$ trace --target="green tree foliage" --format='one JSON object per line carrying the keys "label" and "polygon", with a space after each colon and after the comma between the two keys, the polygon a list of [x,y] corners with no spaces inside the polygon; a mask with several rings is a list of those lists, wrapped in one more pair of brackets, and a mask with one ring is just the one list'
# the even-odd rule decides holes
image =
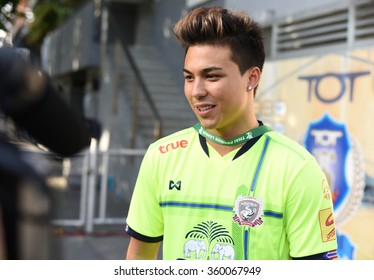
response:
{"label": "green tree foliage", "polygon": [[57,28],[63,21],[73,14],[75,10],[88,0],[39,0],[36,4],[33,9],[35,20],[31,23],[29,27],[29,31],[26,37],[27,42],[37,47],[41,45],[45,36],[50,32]]}
{"label": "green tree foliage", "polygon": [[[89,0],[38,0],[33,8],[34,20],[26,26],[26,32],[24,39],[28,44],[38,48],[40,47],[46,35],[55,29],[65,20],[70,16],[82,5]],[[1,11],[0,18],[0,22],[5,22],[5,20],[12,21],[17,14],[16,12],[16,8],[19,1],[0,0],[0,6],[2,11],[6,4],[13,4],[13,8],[11,12],[6,14]],[[3,23],[0,23],[0,28],[6,30],[7,30]]]}

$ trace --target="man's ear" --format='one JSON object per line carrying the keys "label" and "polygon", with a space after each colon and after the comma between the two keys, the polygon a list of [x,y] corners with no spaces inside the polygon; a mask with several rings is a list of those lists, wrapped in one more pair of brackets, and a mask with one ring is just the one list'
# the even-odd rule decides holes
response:
{"label": "man's ear", "polygon": [[256,89],[259,84],[261,76],[261,70],[257,67],[253,67],[247,70],[248,79],[248,83],[247,87],[249,91],[249,88],[254,89]]}

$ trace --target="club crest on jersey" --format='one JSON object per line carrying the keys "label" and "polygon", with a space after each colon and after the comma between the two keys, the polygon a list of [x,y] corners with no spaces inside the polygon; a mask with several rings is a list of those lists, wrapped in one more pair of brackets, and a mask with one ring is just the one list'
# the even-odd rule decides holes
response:
{"label": "club crest on jersey", "polygon": [[244,196],[240,195],[236,200],[234,209],[235,213],[233,216],[233,221],[237,223],[241,226],[245,226],[254,227],[262,224],[263,222],[261,217],[263,213],[263,203],[261,199],[257,199],[249,196]]}

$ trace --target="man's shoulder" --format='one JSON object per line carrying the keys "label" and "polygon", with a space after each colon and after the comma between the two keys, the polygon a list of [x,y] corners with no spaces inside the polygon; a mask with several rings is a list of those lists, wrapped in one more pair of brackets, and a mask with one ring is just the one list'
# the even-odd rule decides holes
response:
{"label": "man's shoulder", "polygon": [[274,131],[271,132],[266,134],[270,137],[272,144],[280,154],[285,153],[289,156],[293,154],[297,157],[300,157],[304,159],[310,157],[311,155],[309,151],[300,143],[293,139],[281,133]]}
{"label": "man's shoulder", "polygon": [[155,150],[160,150],[160,147],[165,147],[165,149],[170,146],[170,148],[174,148],[178,146],[184,147],[190,143],[193,137],[196,137],[196,131],[192,128],[194,127],[190,127],[178,131],[166,136],[159,139],[154,142],[150,145],[148,150],[152,151]]}

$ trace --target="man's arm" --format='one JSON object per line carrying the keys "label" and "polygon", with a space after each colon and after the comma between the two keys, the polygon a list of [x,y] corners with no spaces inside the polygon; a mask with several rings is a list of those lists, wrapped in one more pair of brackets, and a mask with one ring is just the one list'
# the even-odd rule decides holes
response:
{"label": "man's arm", "polygon": [[146,242],[141,241],[135,238],[131,237],[127,252],[126,259],[127,260],[156,260],[161,242],[152,243]]}

